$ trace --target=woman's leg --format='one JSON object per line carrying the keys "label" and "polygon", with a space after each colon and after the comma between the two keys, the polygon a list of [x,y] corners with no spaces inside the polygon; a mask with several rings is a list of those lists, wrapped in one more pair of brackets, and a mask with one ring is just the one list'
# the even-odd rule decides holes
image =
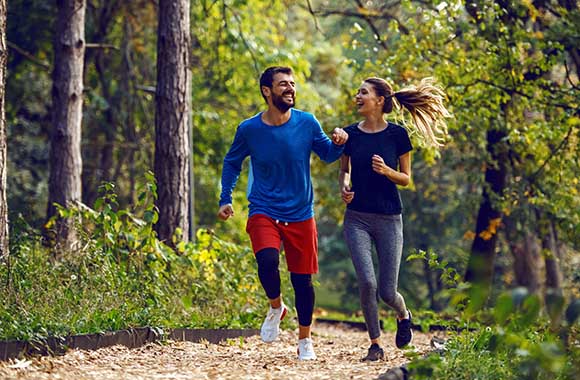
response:
{"label": "woman's leg", "polygon": [[403,236],[402,219],[401,215],[386,215],[377,217],[381,219],[374,223],[372,233],[376,246],[379,262],[379,294],[382,300],[388,305],[395,310],[399,318],[407,318],[407,309],[403,296],[397,291],[398,285],[398,278],[402,254],[403,242]]}
{"label": "woman's leg", "polygon": [[351,211],[347,209],[344,221],[344,236],[351,255],[352,261],[357,275],[361,306],[367,327],[370,339],[375,340],[379,338],[380,334],[380,327],[378,313],[377,290],[377,285],[372,258],[372,241],[371,236],[368,231],[369,227],[366,214]]}

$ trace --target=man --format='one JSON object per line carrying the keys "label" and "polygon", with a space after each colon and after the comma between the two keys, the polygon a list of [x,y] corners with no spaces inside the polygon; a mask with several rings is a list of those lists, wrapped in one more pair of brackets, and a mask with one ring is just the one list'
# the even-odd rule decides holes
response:
{"label": "man", "polygon": [[278,66],[265,69],[260,78],[260,89],[268,109],[246,120],[238,126],[234,140],[224,160],[221,183],[222,187],[218,217],[224,221],[234,215],[231,195],[239,176],[244,159],[250,155],[250,183],[248,187],[249,214],[246,229],[250,237],[258,268],[259,278],[269,300],[270,308],[260,330],[263,342],[272,342],[277,338],[281,321],[288,311],[282,300],[280,288],[279,253],[283,242],[288,269],[294,290],[299,323],[298,360],[311,360],[316,359],[311,338],[311,325],[315,299],[312,277],[318,270],[317,247],[318,243],[313,208],[313,192],[310,174],[310,155],[313,150],[324,162],[333,162],[341,156],[348,136],[342,129],[336,128],[332,134],[332,141],[325,135],[319,123],[312,114],[294,109],[296,89],[291,68]]}

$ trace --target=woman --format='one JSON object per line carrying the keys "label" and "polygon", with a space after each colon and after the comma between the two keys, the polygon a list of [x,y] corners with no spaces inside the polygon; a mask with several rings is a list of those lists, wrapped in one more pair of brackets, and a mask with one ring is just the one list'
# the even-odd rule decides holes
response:
{"label": "woman", "polygon": [[[384,302],[397,312],[396,346],[401,349],[412,341],[411,316],[404,299],[397,291],[398,277],[403,245],[402,206],[397,186],[407,186],[411,178],[411,154],[412,146],[406,129],[384,119],[384,114],[390,113],[394,107],[406,109],[412,115],[413,126],[429,145],[441,146],[441,136],[445,134],[446,128],[443,118],[451,116],[442,104],[444,93],[427,78],[418,87],[411,87],[395,92],[387,82],[380,78],[368,78],[361,85],[355,98],[358,111],[365,119],[344,128],[349,136],[341,161],[339,184],[343,201],[347,204],[344,220],[344,234],[357,275],[361,304],[371,343],[364,361],[376,361],[384,358],[384,353],[379,343],[380,334],[377,293]],[[372,257],[372,245],[377,249],[378,258],[379,282],[377,286]]]}

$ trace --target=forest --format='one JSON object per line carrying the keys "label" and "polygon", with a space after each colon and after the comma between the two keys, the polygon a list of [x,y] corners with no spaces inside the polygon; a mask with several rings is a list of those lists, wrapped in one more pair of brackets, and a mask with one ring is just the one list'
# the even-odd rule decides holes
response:
{"label": "forest", "polygon": [[[232,198],[235,216],[225,224],[217,219],[222,164],[240,122],[266,108],[259,89],[259,76],[268,66],[283,65],[294,69],[297,108],[315,114],[326,134],[360,120],[353,98],[365,77],[382,77],[397,90],[431,77],[445,90],[448,130],[442,147],[431,146],[411,127],[407,112],[389,113],[390,120],[407,128],[413,145],[411,185],[400,190],[403,205],[404,249],[398,285],[419,324],[443,326],[452,334],[445,353],[412,360],[409,369],[413,379],[574,379],[580,371],[580,4],[575,0],[469,0],[463,1],[399,0],[174,0],[0,0],[0,299],[0,340],[27,340],[108,331],[138,326],[228,328],[258,327],[268,302],[260,285],[246,227],[248,168],[246,161]],[[343,235],[344,204],[340,198],[338,161],[328,165],[312,154],[311,166],[319,244],[319,273],[316,277],[316,308],[321,315],[362,321],[356,276]],[[293,303],[289,277],[283,277],[283,289]],[[385,320],[395,316],[385,305],[381,313]]]}

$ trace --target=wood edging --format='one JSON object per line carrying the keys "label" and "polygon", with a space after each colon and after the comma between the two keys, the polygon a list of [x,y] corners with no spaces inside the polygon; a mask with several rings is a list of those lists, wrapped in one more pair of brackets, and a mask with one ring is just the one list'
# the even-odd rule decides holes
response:
{"label": "wood edging", "polygon": [[4,361],[22,356],[63,354],[69,349],[94,350],[115,345],[123,345],[129,348],[136,348],[148,343],[165,340],[172,340],[198,342],[205,340],[211,343],[219,343],[223,340],[256,335],[260,332],[256,329],[192,329],[182,328],[165,330],[148,327],[142,327],[95,334],[79,335],[58,338],[52,337],[36,341],[0,341],[0,361]]}
{"label": "wood edging", "polygon": [[[152,342],[167,340],[198,342],[204,340],[215,344],[225,340],[258,335],[260,330],[254,329],[191,329],[187,328],[165,329],[146,327],[142,327],[102,333],[81,335],[74,335],[66,337],[53,337],[32,341],[0,341],[0,361],[6,361],[10,359],[24,356],[43,355],[57,355],[65,353],[69,349],[95,350],[116,345],[123,345],[129,348],[136,348]],[[361,330],[366,332],[366,326],[364,322],[316,318],[315,322],[342,325]],[[452,330],[454,329],[437,325],[429,326],[430,331]],[[413,324],[412,329],[422,331],[421,326]],[[383,329],[382,319],[379,326]]]}

